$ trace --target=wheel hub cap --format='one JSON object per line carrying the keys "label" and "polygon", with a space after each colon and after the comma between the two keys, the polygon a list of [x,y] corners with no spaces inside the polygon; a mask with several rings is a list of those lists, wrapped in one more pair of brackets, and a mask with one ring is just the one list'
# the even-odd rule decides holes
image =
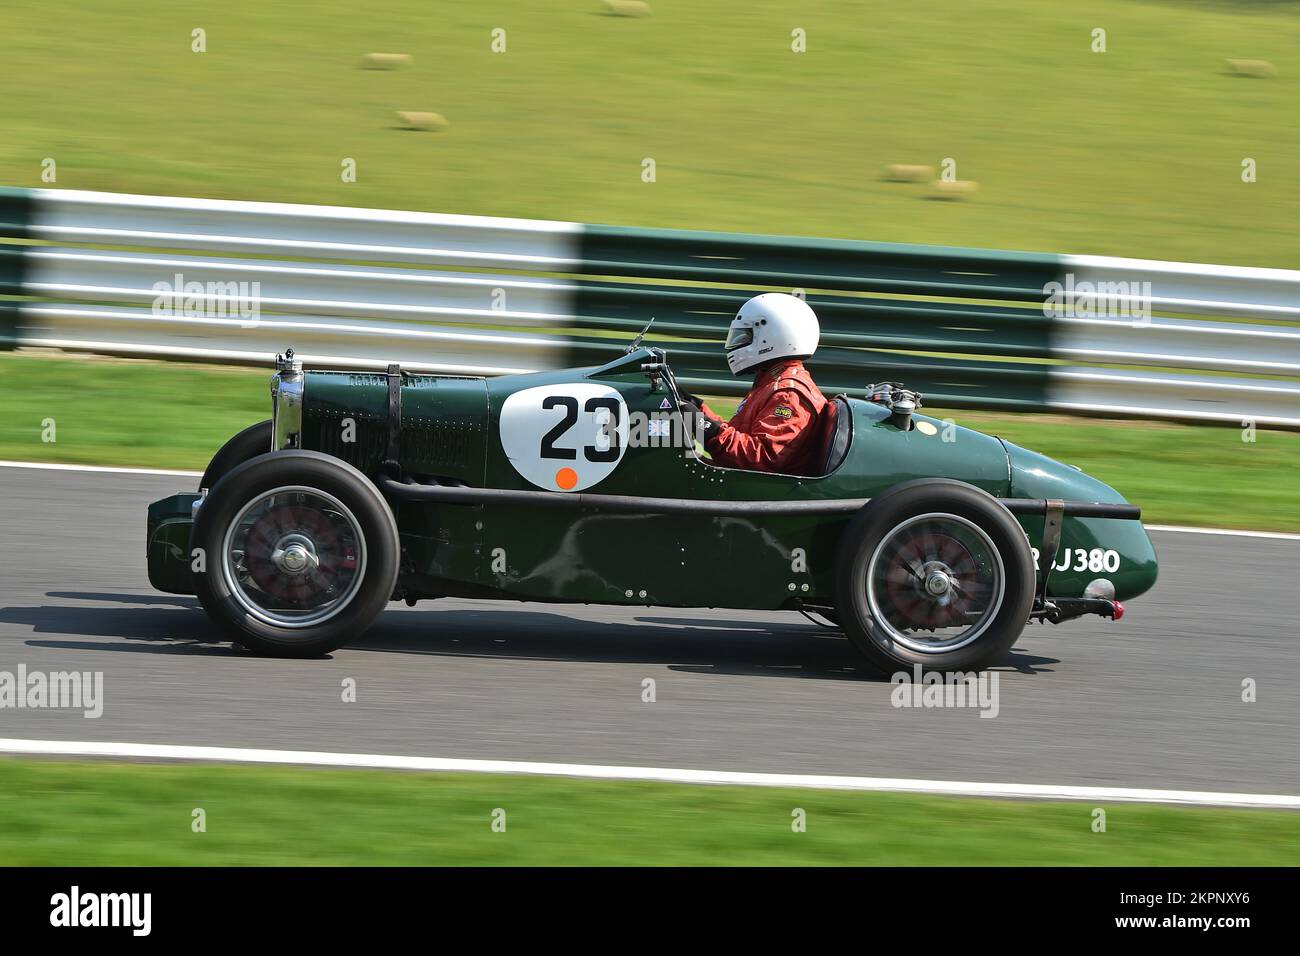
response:
{"label": "wheel hub cap", "polygon": [[294,534],[286,536],[279,541],[271,552],[270,559],[283,574],[298,575],[319,564],[314,543],[307,536]]}
{"label": "wheel hub cap", "polygon": [[930,571],[925,579],[925,589],[931,596],[939,597],[948,594],[952,587],[951,579],[945,571],[936,569]]}

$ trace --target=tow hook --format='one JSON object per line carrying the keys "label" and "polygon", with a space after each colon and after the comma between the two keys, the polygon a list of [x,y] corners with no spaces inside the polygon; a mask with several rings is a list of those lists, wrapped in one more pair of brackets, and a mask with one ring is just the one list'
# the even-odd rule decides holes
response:
{"label": "tow hook", "polygon": [[1030,618],[1055,624],[1089,614],[1093,614],[1118,621],[1124,617],[1125,608],[1121,601],[1098,598],[1058,598],[1051,601],[1046,601],[1040,606],[1031,611]]}

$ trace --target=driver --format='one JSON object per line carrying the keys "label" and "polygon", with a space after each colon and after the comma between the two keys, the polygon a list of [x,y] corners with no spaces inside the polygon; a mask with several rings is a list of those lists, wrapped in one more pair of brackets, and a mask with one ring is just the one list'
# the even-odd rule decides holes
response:
{"label": "driver", "polygon": [[814,312],[802,299],[785,293],[765,293],[747,300],[732,321],[725,347],[731,374],[753,373],[753,385],[729,422],[722,421],[699,397],[684,395],[680,410],[698,420],[703,444],[718,466],[791,474],[814,473],[818,429],[813,426],[827,401],[801,361],[815,353],[819,339],[819,324]]}

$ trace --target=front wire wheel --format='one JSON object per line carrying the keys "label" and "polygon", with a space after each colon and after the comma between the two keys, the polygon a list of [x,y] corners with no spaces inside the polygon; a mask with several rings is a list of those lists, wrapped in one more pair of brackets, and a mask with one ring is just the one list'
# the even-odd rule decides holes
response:
{"label": "front wire wheel", "polygon": [[222,572],[233,597],[248,613],[270,625],[288,628],[305,628],[326,622],[346,607],[363,582],[366,564],[365,539],[355,515],[337,497],[303,486],[287,486],[270,490],[248,502],[228,527],[222,546]]}
{"label": "front wire wheel", "polygon": [[362,636],[394,594],[400,561],[398,532],[391,508],[371,481],[348,463],[314,451],[286,450],[262,454],[232,469],[217,484],[197,512],[191,543],[206,557],[203,568],[194,570],[194,590],[212,620],[233,640],[261,654],[282,657],[318,657]]}

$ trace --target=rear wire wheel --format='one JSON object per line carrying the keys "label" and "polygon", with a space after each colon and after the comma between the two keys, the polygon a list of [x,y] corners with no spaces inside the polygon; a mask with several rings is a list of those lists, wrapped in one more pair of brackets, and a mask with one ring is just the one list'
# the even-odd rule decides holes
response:
{"label": "rear wire wheel", "polygon": [[841,541],[837,579],[837,607],[846,635],[871,664],[887,672],[920,664],[925,671],[979,670],[1000,659],[1018,638],[1028,620],[1034,595],[1035,571],[1027,537],[1016,519],[992,496],[965,483],[943,479],[925,479],[901,484],[874,499],[851,521]]}

